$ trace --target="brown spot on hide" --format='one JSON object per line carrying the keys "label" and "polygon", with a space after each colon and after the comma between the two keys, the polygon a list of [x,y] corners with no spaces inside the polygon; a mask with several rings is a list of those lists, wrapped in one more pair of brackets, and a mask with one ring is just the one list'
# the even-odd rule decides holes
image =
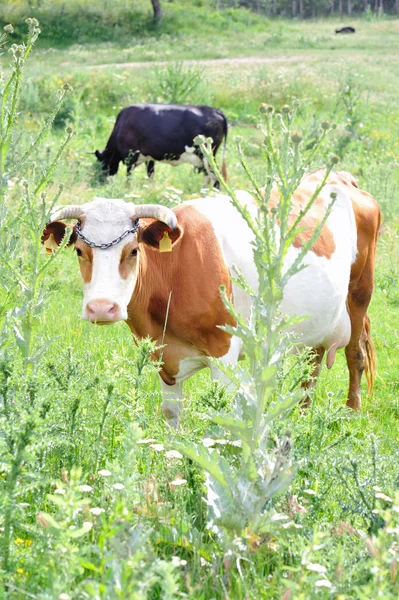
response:
{"label": "brown spot on hide", "polygon": [[[353,187],[358,188],[358,184],[356,180],[351,173],[344,171],[338,171],[336,172],[332,172],[328,175],[327,182],[329,184],[343,184],[349,187]],[[303,182],[307,181],[305,182],[320,184],[325,174],[325,169],[320,169],[310,173],[304,177]]]}
{"label": "brown spot on hide", "polygon": [[[296,248],[302,248],[313,236],[316,229],[325,216],[326,209],[322,197],[317,197],[308,211],[303,217],[297,226],[298,233],[295,238],[292,245]],[[292,226],[299,216],[301,212],[309,202],[314,192],[314,186],[306,186],[306,177],[294,193],[291,199],[291,212],[289,218],[289,224]],[[330,259],[336,248],[332,232],[325,223],[318,237],[310,249],[318,256],[323,256]],[[274,189],[271,194],[270,203],[271,206],[276,206],[279,201],[279,195],[278,191]]]}
{"label": "brown spot on hide", "polygon": [[162,296],[154,294],[149,300],[148,308],[148,312],[151,318],[158,324],[163,325],[165,324],[167,309],[167,303],[168,299]]}
{"label": "brown spot on hide", "polygon": [[82,279],[85,284],[90,283],[92,277],[93,261],[93,252],[91,247],[80,239],[78,238],[75,244],[75,249],[81,251],[81,256],[78,255],[79,265],[80,270]]}
{"label": "brown spot on hide", "polygon": [[[167,226],[157,221],[141,220],[139,233],[140,255],[136,288],[128,308],[128,325],[139,338],[149,335],[160,344],[165,343],[162,353],[163,368],[160,374],[165,383],[173,386],[181,359],[189,357],[208,356],[219,357],[227,353],[230,345],[230,335],[220,330],[217,326],[225,324],[235,325],[234,320],[225,308],[220,293],[220,286],[225,286],[227,294],[231,294],[232,289],[228,269],[212,226],[208,219],[189,205],[182,205],[174,209],[180,226],[172,233]],[[157,246],[165,230],[169,231],[173,246],[172,253],[160,253]],[[164,340],[163,333],[169,296],[172,291]]]}
{"label": "brown spot on hide", "polygon": [[132,241],[126,244],[125,245],[122,250],[121,255],[119,267],[119,272],[122,279],[126,280],[132,272],[137,266],[137,259],[139,250],[139,246],[136,237]]}

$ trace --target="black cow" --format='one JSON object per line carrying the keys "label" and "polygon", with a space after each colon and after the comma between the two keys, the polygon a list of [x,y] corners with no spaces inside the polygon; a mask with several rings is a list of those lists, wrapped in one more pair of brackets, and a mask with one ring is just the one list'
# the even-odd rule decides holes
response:
{"label": "black cow", "polygon": [[222,173],[226,180],[225,156],[228,126],[226,118],[222,111],[208,106],[200,106],[161,104],[135,104],[125,108],[118,114],[114,128],[103,152],[95,151],[96,158],[102,163],[103,171],[110,176],[117,173],[120,161],[126,162],[128,175],[137,164],[146,163],[148,176],[152,176],[154,172],[154,161],[162,161],[174,164],[189,163],[206,173],[214,185],[219,187],[215,176],[199,148],[195,146],[193,141],[197,134],[212,138],[212,150],[215,155],[224,137]]}
{"label": "black cow", "polygon": [[337,34],[346,34],[355,33],[355,28],[351,26],[346,26],[339,29],[336,29],[335,32]]}

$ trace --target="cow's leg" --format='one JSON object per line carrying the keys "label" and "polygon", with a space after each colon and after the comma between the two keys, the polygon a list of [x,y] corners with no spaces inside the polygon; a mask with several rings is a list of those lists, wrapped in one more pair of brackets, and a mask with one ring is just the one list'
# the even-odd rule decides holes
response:
{"label": "cow's leg", "polygon": [[124,157],[125,155],[124,162],[125,163],[127,170],[127,176],[131,175],[131,171],[135,169],[138,159],[140,154],[138,150],[134,151],[135,150],[125,148],[124,151]]}
{"label": "cow's leg", "polygon": [[351,335],[349,343],[345,349],[347,363],[349,371],[349,390],[347,402],[348,406],[356,410],[360,410],[361,406],[361,380],[362,374],[365,369],[368,382],[369,393],[372,391],[375,369],[375,352],[373,344],[370,337],[370,322],[367,313],[368,308],[371,298],[374,285],[374,261],[375,257],[373,252],[369,252],[366,263],[357,282],[349,291],[347,301],[347,307],[351,324]]}
{"label": "cow's leg", "polygon": [[206,174],[205,179],[205,185],[209,185],[210,182],[214,188],[219,188],[219,182],[216,176],[212,170],[206,157],[202,157],[203,167],[204,170]]}
{"label": "cow's leg", "polygon": [[[349,390],[347,402],[348,406],[359,411],[361,407],[361,379],[364,369],[366,374],[369,395],[372,391],[375,372],[375,351],[370,335],[370,322],[367,312],[374,286],[374,275],[376,243],[380,225],[380,217],[378,207],[373,206],[373,213],[366,214],[361,222],[360,237],[358,224],[358,247],[359,251],[351,272],[351,280],[347,300],[347,310],[349,314],[351,326],[351,334],[349,342],[345,349],[347,363],[349,371]],[[367,245],[365,239],[369,240]]]}
{"label": "cow's leg", "polygon": [[136,156],[133,156],[131,160],[130,160],[126,163],[127,167],[127,176],[130,176],[131,172],[131,171],[135,169],[138,158],[138,155],[134,155]]}
{"label": "cow's leg", "polygon": [[[302,382],[301,386],[303,389],[310,390],[316,385],[322,362],[326,350],[322,347],[318,347],[313,350],[314,353],[312,358],[312,362],[313,368],[310,378],[306,381]],[[310,394],[307,394],[301,401],[301,407],[309,407],[311,402]]]}
{"label": "cow's leg", "polygon": [[[220,188],[220,183],[214,172],[212,170],[212,176],[211,181],[214,188],[219,190]],[[219,146],[218,144],[217,146],[213,146],[212,149],[213,157],[216,163],[216,153]],[[227,180],[226,176],[225,178],[225,182]]]}
{"label": "cow's leg", "polygon": [[155,164],[154,161],[151,160],[146,163],[147,174],[149,179],[153,180],[154,178],[154,168]]}
{"label": "cow's leg", "polygon": [[180,415],[182,407],[181,404],[183,383],[181,382],[174,385],[167,385],[160,377],[162,395],[163,399],[162,404],[162,411],[170,427],[178,429],[179,425]]}
{"label": "cow's leg", "polygon": [[361,410],[361,378],[366,366],[372,380],[375,368],[375,351],[369,334],[370,328],[370,323],[367,314],[367,310],[371,295],[371,290],[359,295],[358,290],[354,293],[349,292],[348,299],[348,306],[351,323],[351,337],[349,343],[345,349],[346,358],[349,371],[349,390],[347,404],[350,408],[357,410]]}

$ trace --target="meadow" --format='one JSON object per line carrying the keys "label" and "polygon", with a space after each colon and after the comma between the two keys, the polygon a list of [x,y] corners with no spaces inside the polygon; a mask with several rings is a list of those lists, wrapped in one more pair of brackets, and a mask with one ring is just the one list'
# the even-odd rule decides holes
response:
{"label": "meadow", "polygon": [[[116,2],[111,12],[105,3],[76,2],[20,3],[0,6],[0,23],[13,23],[17,43],[26,38],[25,17],[37,17],[43,29],[24,67],[19,104],[14,113],[11,138],[2,147],[0,233],[1,312],[0,367],[0,599],[162,598],[229,599],[397,599],[399,592],[399,481],[398,390],[399,247],[398,190],[399,163],[398,52],[399,21],[386,18],[353,19],[356,35],[335,37],[335,19],[303,22],[272,20],[241,10],[215,11],[200,2],[165,3],[165,20],[157,30],[150,23],[146,2]],[[214,417],[234,406],[234,399],[203,370],[186,383],[181,429],[172,432],[163,419],[156,369],[150,360],[151,340],[135,345],[125,324],[99,328],[80,320],[82,292],[76,256],[66,247],[49,261],[40,248],[40,234],[51,204],[83,203],[97,196],[173,205],[201,195],[202,177],[187,166],[156,165],[154,182],[148,182],[144,166],[136,169],[128,181],[123,165],[115,177],[102,181],[92,151],[104,148],[119,109],[130,103],[143,101],[207,104],[223,109],[229,121],[227,165],[231,189],[254,188],[241,162],[238,141],[254,179],[263,186],[269,173],[259,108],[262,102],[273,107],[276,141],[283,136],[277,114],[288,105],[295,114],[293,128],[301,137],[304,156],[315,147],[324,121],[328,132],[308,168],[328,165],[332,155],[339,157],[338,168],[351,172],[382,206],[383,224],[378,244],[375,290],[369,312],[378,362],[374,393],[369,397],[363,383],[363,410],[357,415],[346,408],[347,372],[342,350],[332,370],[323,368],[308,411],[285,401],[308,367],[304,358],[283,355],[265,414],[270,416],[267,451],[272,463],[282,439],[289,435],[292,451],[286,484],[262,506],[265,515],[284,515],[286,519],[257,530],[249,517],[240,526],[214,525],[208,501],[209,473],[224,461],[238,471],[242,454],[236,438]],[[6,82],[12,75],[9,35],[0,60]],[[58,101],[61,89],[63,97],[47,131],[34,143]],[[210,445],[209,471],[195,459]],[[220,489],[220,505],[230,506]],[[131,21],[120,19],[131,10]],[[2,144],[6,128],[2,119]]]}

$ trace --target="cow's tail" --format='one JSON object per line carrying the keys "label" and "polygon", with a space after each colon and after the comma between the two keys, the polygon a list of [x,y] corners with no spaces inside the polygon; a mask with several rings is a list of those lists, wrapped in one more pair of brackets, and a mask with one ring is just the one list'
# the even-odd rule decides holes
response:
{"label": "cow's tail", "polygon": [[363,335],[365,354],[365,374],[367,382],[368,393],[370,396],[373,390],[374,382],[376,371],[376,354],[373,342],[372,342],[370,334],[370,320],[367,314],[364,318],[363,325]]}
{"label": "cow's tail", "polygon": [[223,127],[224,141],[222,157],[222,165],[221,170],[224,181],[227,182],[228,178],[227,174],[226,161],[226,150],[227,142],[228,124],[227,119],[223,113],[222,112],[223,122]]}

